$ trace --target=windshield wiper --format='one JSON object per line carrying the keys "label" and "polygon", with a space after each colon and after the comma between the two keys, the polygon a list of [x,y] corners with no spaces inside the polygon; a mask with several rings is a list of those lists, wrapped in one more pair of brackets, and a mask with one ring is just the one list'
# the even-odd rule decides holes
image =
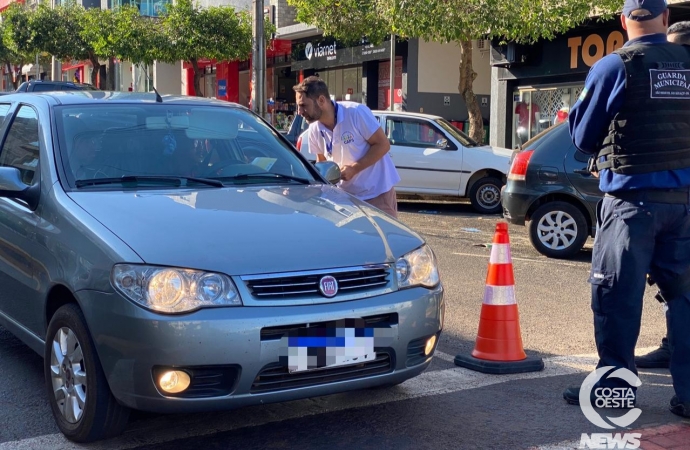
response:
{"label": "windshield wiper", "polygon": [[225,187],[221,181],[214,179],[179,176],[161,176],[147,175],[145,176],[133,175],[116,178],[85,179],[76,180],[75,184],[77,188],[89,186],[112,184],[119,184],[132,183],[136,184],[148,181],[159,182],[177,187],[183,186],[183,180],[186,187],[192,182],[217,187]]}
{"label": "windshield wiper", "polygon": [[308,179],[287,175],[272,173],[253,173],[251,174],[240,174],[232,176],[216,178],[213,180],[239,180],[262,179],[270,178],[274,179],[289,180],[298,182],[302,184],[312,184]]}

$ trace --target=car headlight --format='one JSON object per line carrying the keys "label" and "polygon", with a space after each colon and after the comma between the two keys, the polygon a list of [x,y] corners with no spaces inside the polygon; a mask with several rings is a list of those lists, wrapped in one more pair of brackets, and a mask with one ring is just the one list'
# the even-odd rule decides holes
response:
{"label": "car headlight", "polygon": [[131,300],[153,311],[165,313],[177,313],[190,312],[201,308],[212,307],[242,306],[239,294],[232,280],[227,276],[222,274],[179,268],[173,268],[138,265],[118,264],[113,267],[111,278],[113,285],[118,291]]}
{"label": "car headlight", "polygon": [[407,254],[400,258],[396,263],[396,270],[399,288],[404,288],[416,286],[422,286],[430,288],[435,287],[439,282],[439,275],[437,267],[435,255],[428,245],[424,245],[418,249]]}

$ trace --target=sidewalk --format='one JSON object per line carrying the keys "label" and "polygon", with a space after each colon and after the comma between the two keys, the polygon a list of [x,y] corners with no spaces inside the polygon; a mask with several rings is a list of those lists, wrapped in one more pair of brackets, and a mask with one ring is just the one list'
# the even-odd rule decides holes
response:
{"label": "sidewalk", "polygon": [[656,427],[637,430],[633,431],[641,433],[640,446],[639,448],[645,450],[690,450],[690,422],[687,423],[664,425]]}

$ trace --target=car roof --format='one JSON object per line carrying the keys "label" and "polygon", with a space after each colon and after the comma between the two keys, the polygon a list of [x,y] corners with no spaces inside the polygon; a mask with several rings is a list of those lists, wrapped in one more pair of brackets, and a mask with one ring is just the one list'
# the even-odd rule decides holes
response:
{"label": "car roof", "polygon": [[[100,104],[106,103],[117,104],[156,103],[156,95],[153,91],[149,93],[141,92],[97,91],[75,90],[77,91],[32,92],[25,92],[11,93],[7,96],[3,97],[3,101],[11,101],[13,96],[25,100],[40,97],[45,99],[53,105],[77,105]],[[177,95],[162,95],[163,104],[186,104],[190,105],[199,104],[221,106],[231,106],[249,110],[241,105],[221,100],[217,100],[201,97]]]}
{"label": "car roof", "polygon": [[412,117],[429,119],[433,120],[444,119],[440,116],[427,114],[422,113],[408,112],[381,110],[375,110],[371,111],[375,114],[384,115],[391,115],[407,117]]}

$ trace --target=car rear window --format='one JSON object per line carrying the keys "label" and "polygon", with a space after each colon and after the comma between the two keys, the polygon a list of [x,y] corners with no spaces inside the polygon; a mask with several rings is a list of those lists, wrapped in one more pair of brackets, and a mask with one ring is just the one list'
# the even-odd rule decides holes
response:
{"label": "car rear window", "polygon": [[553,148],[559,148],[565,150],[569,148],[573,145],[570,136],[569,129],[565,122],[553,126],[543,131],[524,144],[522,148],[526,150],[537,150],[542,147]]}

